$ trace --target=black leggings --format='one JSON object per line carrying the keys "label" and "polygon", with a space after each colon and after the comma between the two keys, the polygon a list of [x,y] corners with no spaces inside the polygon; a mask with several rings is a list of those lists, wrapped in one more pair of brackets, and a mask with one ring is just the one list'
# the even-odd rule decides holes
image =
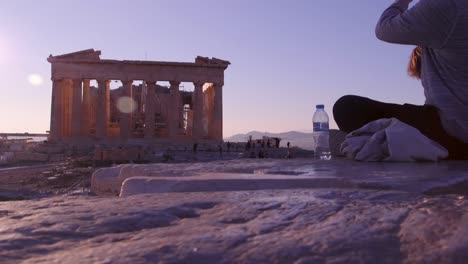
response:
{"label": "black leggings", "polygon": [[395,118],[418,129],[423,134],[442,145],[449,151],[449,155],[448,159],[467,159],[468,148],[465,143],[458,139],[449,135],[442,126],[438,111],[434,106],[427,105],[417,106],[419,105],[403,104],[404,105],[385,103],[358,96],[348,95],[340,98],[335,104],[333,108],[333,112],[334,118],[340,130],[344,131],[348,133],[359,128],[372,121],[384,118]]}

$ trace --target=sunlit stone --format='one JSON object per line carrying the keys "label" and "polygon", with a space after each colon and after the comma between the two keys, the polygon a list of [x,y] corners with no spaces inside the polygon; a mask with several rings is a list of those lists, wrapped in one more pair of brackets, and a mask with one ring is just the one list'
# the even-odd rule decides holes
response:
{"label": "sunlit stone", "polygon": [[42,84],[43,82],[43,78],[38,74],[30,74],[28,77],[28,79],[29,83],[35,86],[38,86]]}
{"label": "sunlit stone", "polygon": [[137,102],[134,101],[131,97],[123,96],[124,97],[120,97],[117,101],[117,109],[122,113],[127,113],[125,114],[131,113],[135,111],[137,107]]}

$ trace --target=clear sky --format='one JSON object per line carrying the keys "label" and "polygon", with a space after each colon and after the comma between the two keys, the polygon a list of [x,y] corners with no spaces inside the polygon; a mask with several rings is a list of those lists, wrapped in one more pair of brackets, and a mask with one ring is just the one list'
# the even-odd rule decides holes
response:
{"label": "clear sky", "polygon": [[[331,127],[337,127],[332,119],[331,106],[341,96],[347,94],[363,95],[379,100],[401,103],[423,104],[424,100],[422,87],[419,82],[406,76],[406,67],[412,47],[387,44],[376,40],[373,29],[382,11],[394,1],[385,0],[177,0],[0,0],[0,132],[44,132],[49,129],[51,88],[50,65],[45,59],[51,54],[57,55],[92,48],[103,51],[100,58],[140,60],[185,61],[192,62],[197,55],[227,59],[233,64],[226,70],[224,94],[224,136],[253,130],[275,132],[311,129],[311,120],[316,104],[324,103],[331,119]],[[30,74],[39,74],[45,81],[29,80]]]}

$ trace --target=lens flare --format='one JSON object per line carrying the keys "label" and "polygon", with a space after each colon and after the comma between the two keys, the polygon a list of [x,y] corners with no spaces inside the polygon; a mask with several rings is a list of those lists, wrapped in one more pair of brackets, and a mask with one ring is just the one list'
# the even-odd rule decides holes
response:
{"label": "lens flare", "polygon": [[35,86],[38,86],[42,84],[43,82],[43,78],[38,74],[30,74],[28,77],[28,79],[29,83]]}
{"label": "lens flare", "polygon": [[134,101],[131,97],[123,96],[124,97],[120,97],[117,101],[117,103],[116,105],[118,110],[122,113],[129,114],[129,113],[133,113],[137,108],[137,102]]}

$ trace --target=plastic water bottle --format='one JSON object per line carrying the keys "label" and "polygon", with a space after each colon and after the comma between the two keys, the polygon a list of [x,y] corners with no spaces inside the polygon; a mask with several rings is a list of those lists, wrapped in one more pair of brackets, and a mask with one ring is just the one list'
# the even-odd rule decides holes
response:
{"label": "plastic water bottle", "polygon": [[324,160],[331,160],[331,153],[329,143],[329,119],[328,114],[324,111],[324,105],[316,105],[316,111],[313,116],[313,135],[315,146],[315,157]]}

